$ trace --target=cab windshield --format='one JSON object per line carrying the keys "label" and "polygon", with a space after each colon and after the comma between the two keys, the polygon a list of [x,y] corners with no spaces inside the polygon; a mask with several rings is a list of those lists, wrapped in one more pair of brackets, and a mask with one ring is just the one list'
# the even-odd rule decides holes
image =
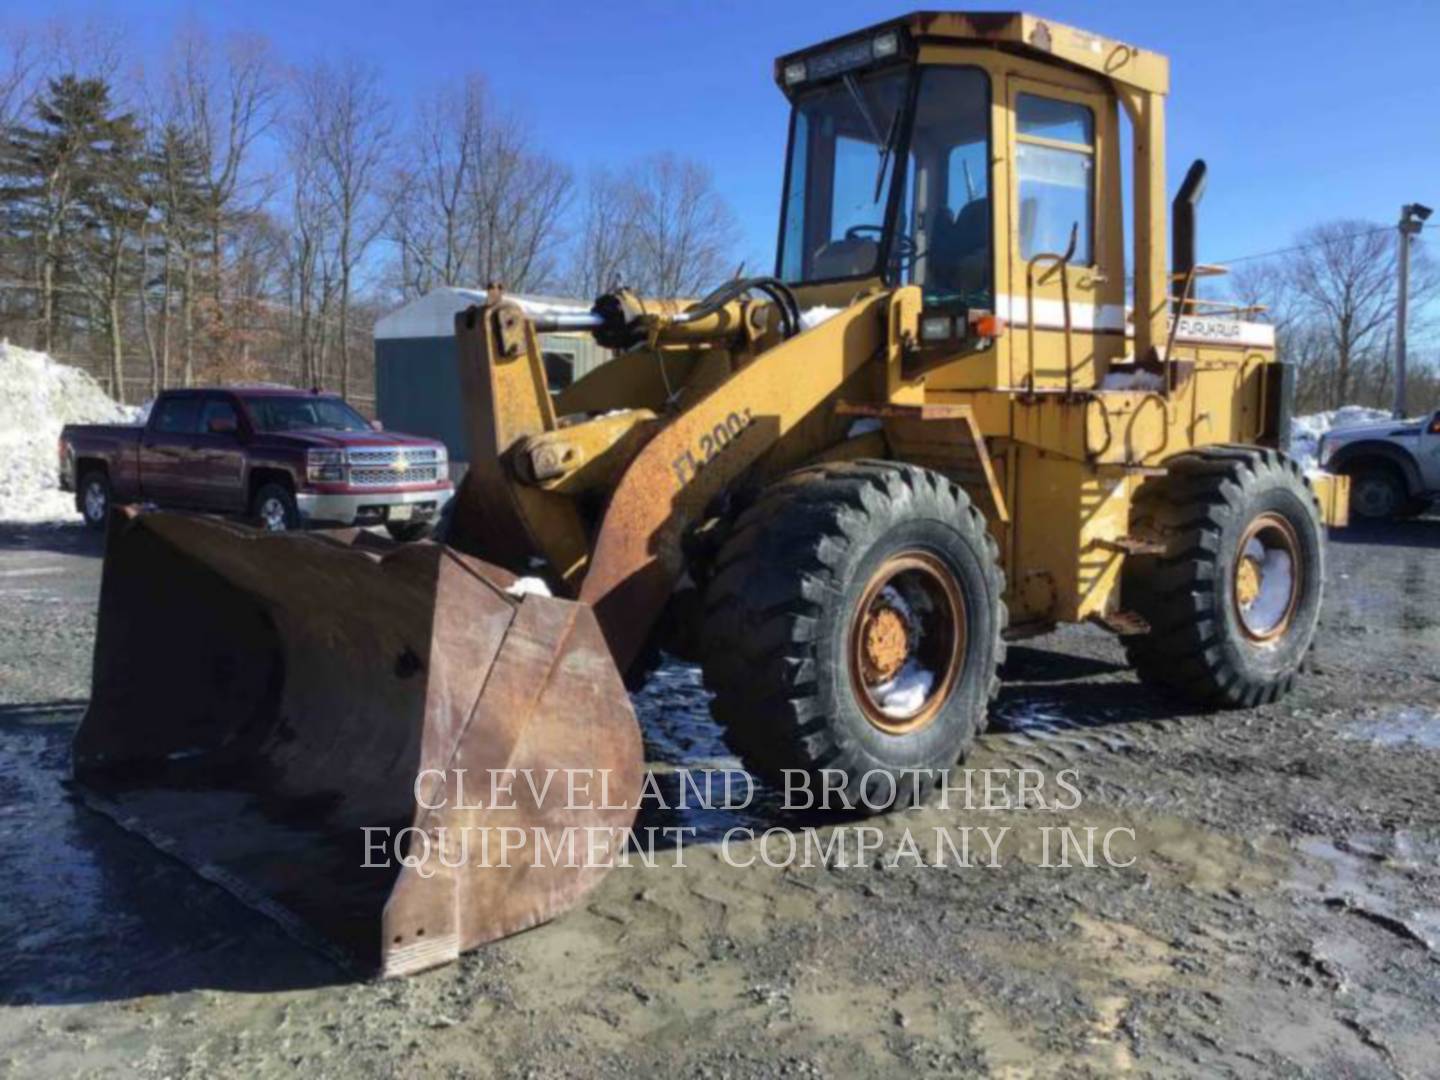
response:
{"label": "cab windshield", "polygon": [[338,398],[256,395],[244,397],[244,403],[257,429],[266,432],[279,432],[311,430],[354,432],[370,431],[372,426],[357,412]]}
{"label": "cab windshield", "polygon": [[795,103],[781,236],[780,277],[793,283],[879,276],[891,284],[915,283],[923,287],[927,299],[958,300],[976,308],[993,306],[989,130],[990,100],[988,77],[976,67],[928,66],[919,70],[903,66],[843,78],[801,93]]}

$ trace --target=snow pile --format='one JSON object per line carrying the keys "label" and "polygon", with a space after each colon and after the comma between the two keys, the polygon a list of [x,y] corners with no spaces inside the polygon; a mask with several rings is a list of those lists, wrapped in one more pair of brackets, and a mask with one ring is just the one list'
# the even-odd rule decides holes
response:
{"label": "snow pile", "polygon": [[1109,372],[1102,381],[1100,389],[1115,391],[1159,391],[1165,388],[1165,376],[1160,373],[1138,368]]}
{"label": "snow pile", "polygon": [[79,369],[59,364],[46,355],[0,341],[0,521],[30,523],[78,520],[72,494],[59,491],[57,442],[63,425],[70,423],[129,423],[137,412],[111,400],[91,376]]}
{"label": "snow pile", "polygon": [[1304,469],[1309,470],[1317,466],[1318,438],[1329,431],[1388,420],[1391,414],[1387,411],[1356,405],[1346,405],[1339,409],[1293,418],[1289,453]]}
{"label": "snow pile", "polygon": [[804,330],[813,329],[836,315],[843,309],[838,307],[816,306],[805,310],[801,314],[801,323]]}

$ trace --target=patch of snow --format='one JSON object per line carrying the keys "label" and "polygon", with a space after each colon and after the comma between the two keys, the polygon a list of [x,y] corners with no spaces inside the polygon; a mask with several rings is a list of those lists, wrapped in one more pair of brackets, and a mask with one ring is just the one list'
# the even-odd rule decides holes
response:
{"label": "patch of snow", "polygon": [[935,682],[935,673],[920,665],[911,657],[892,680],[874,687],[874,694],[882,711],[891,718],[904,719],[917,713],[925,703]]}
{"label": "patch of snow", "polygon": [[805,310],[801,314],[801,323],[804,330],[813,329],[837,314],[844,309],[837,307],[817,306]]}
{"label": "patch of snow", "polygon": [[518,597],[529,595],[544,596],[548,597],[553,595],[546,581],[542,578],[530,576],[525,576],[519,578],[506,589],[507,594]]}
{"label": "patch of snow", "polygon": [[89,374],[80,369],[60,364],[44,353],[27,350],[0,340],[0,521],[34,524],[79,521],[72,494],[59,490],[58,442],[62,426],[72,423],[100,423],[119,424],[135,422],[138,410],[115,403]]}
{"label": "patch of snow", "polygon": [[1165,388],[1165,376],[1159,373],[1142,369],[1121,372],[1111,371],[1102,381],[1100,389],[1116,391],[1158,391]]}
{"label": "patch of snow", "polygon": [[1317,469],[1317,452],[1319,438],[1327,432],[1368,423],[1381,422],[1390,419],[1391,414],[1384,410],[1355,405],[1346,405],[1338,409],[1293,418],[1289,453],[1306,471]]}

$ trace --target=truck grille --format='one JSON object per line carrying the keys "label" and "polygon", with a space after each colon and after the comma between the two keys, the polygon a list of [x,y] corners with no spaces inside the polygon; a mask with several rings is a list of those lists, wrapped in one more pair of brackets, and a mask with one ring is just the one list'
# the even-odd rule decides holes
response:
{"label": "truck grille", "polygon": [[346,454],[350,467],[349,482],[356,487],[371,487],[430,484],[442,479],[442,465],[439,451],[433,448],[396,448],[381,448],[353,449]]}
{"label": "truck grille", "polygon": [[437,480],[438,469],[433,466],[412,467],[401,470],[393,468],[351,468],[350,481],[353,486],[391,486],[413,484],[430,484]]}

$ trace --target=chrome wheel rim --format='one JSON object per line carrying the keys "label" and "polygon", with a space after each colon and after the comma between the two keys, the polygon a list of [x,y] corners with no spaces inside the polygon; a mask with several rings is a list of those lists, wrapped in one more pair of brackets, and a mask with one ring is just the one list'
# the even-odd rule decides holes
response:
{"label": "chrome wheel rim", "polygon": [[106,511],[106,497],[103,485],[98,481],[93,481],[86,486],[84,497],[84,504],[85,516],[92,521],[99,520],[103,517]]}
{"label": "chrome wheel rim", "polygon": [[266,530],[275,532],[286,531],[287,527],[286,518],[286,510],[282,501],[273,497],[263,501],[260,507],[260,517]]}

